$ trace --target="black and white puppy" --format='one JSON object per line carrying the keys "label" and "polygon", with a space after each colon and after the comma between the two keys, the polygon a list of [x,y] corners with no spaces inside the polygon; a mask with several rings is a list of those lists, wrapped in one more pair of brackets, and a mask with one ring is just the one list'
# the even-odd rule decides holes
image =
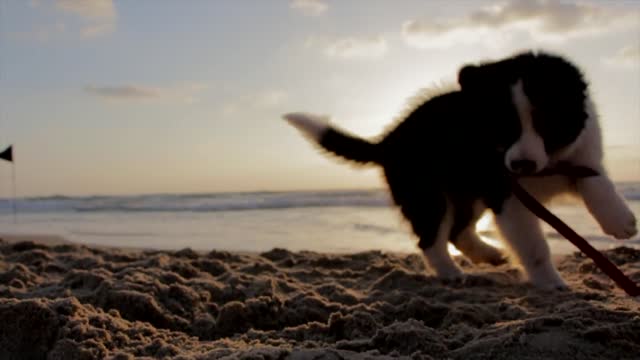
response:
{"label": "black and white puppy", "polygon": [[[447,245],[449,241],[472,261],[499,264],[505,261],[503,253],[480,239],[475,230],[476,222],[485,210],[489,209],[513,259],[520,264],[528,281],[537,287],[549,289],[567,287],[551,261],[550,250],[543,234],[540,221],[511,194],[509,183],[510,176],[518,175],[522,185],[541,202],[546,203],[557,195],[570,194],[582,199],[605,233],[620,239],[632,237],[636,232],[636,219],[616,190],[604,167],[602,142],[598,116],[584,76],[575,64],[560,56],[544,52],[523,52],[504,59],[464,65],[458,72],[458,84],[453,89],[436,93],[432,90],[417,98],[385,134],[376,139],[365,140],[330,125],[328,117],[302,112],[287,113],[284,118],[325,151],[360,165],[376,165],[381,168],[393,200],[419,239],[418,243],[430,268],[441,278],[455,278],[463,273],[449,255]],[[561,163],[587,167],[599,172],[598,176],[574,179],[559,175],[534,176]]]}

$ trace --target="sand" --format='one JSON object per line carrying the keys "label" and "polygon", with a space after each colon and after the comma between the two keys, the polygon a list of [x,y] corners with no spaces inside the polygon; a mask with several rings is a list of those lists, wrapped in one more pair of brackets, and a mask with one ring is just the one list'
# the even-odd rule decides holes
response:
{"label": "sand", "polygon": [[[91,247],[67,243],[45,243],[19,239],[0,241],[0,359],[119,359],[150,358],[191,359],[612,359],[640,359],[640,303],[624,294],[586,258],[578,253],[561,258],[558,266],[570,284],[570,291],[543,292],[522,284],[516,270],[507,264],[497,268],[473,265],[461,258],[457,259],[471,275],[462,282],[442,282],[429,275],[417,254],[388,254],[375,251],[337,255],[276,249],[262,254],[245,254],[216,251],[197,253],[189,249],[177,251],[138,251]],[[640,282],[640,251],[620,246],[605,254],[636,282]]]}

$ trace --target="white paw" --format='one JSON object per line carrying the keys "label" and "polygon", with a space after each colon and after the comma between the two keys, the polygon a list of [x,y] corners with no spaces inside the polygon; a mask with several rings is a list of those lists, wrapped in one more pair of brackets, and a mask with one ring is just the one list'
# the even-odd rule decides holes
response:
{"label": "white paw", "polygon": [[539,289],[548,291],[551,290],[564,290],[568,289],[568,285],[561,279],[553,281],[530,281],[530,283],[534,286]]}
{"label": "white paw", "polygon": [[445,248],[436,248],[434,249],[427,249],[423,250],[423,258],[426,262],[426,264],[435,274],[438,279],[454,280],[459,279],[463,277],[463,272],[453,260]]}
{"label": "white paw", "polygon": [[456,267],[448,267],[444,268],[434,269],[437,277],[440,279],[450,281],[461,280],[464,278],[464,274],[462,270],[460,268]]}
{"label": "white paw", "polygon": [[620,208],[604,212],[600,216],[600,225],[605,233],[619,239],[627,239],[632,237],[637,234],[637,221],[633,213],[625,207],[618,207]]}
{"label": "white paw", "polygon": [[535,287],[539,289],[546,290],[561,290],[566,289],[569,287],[557,271],[551,264],[547,264],[547,266],[541,266],[535,269],[531,269],[527,275],[529,283]]}
{"label": "white paw", "polygon": [[588,178],[580,182],[581,193],[589,210],[601,226],[603,232],[618,239],[629,239],[637,233],[637,224],[635,216],[627,206],[624,199],[618,194],[611,180],[604,176],[592,178]]}

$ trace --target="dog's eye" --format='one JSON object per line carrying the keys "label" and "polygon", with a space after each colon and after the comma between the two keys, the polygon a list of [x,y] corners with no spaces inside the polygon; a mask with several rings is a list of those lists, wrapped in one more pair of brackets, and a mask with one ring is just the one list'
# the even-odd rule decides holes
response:
{"label": "dog's eye", "polygon": [[551,120],[549,115],[539,109],[535,108],[531,110],[531,114],[534,128],[539,132],[543,133],[549,131],[548,127]]}

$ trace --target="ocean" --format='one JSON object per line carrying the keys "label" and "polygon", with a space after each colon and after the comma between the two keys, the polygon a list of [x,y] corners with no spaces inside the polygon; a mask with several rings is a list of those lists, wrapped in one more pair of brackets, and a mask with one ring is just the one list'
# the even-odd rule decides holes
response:
{"label": "ocean", "polygon": [[[357,191],[274,192],[140,195],[136,196],[46,197],[19,199],[16,204],[17,215],[14,219],[11,199],[0,199],[0,233],[15,234],[56,235],[81,244],[141,248],[151,248],[172,250],[188,248],[196,250],[265,251],[278,247],[296,251],[304,250],[339,253],[373,250],[399,252],[415,252],[417,241],[384,190],[363,190]],[[597,248],[604,249],[621,245],[640,247],[640,235],[625,241],[616,240],[605,235],[582,205],[554,205],[550,209]],[[640,183],[619,183],[618,188],[640,220]],[[545,224],[545,233],[554,254],[565,254],[578,249]],[[497,237],[491,216],[488,212],[478,223],[478,229],[485,240],[494,244]],[[450,247],[451,253],[456,253],[455,248]]]}

